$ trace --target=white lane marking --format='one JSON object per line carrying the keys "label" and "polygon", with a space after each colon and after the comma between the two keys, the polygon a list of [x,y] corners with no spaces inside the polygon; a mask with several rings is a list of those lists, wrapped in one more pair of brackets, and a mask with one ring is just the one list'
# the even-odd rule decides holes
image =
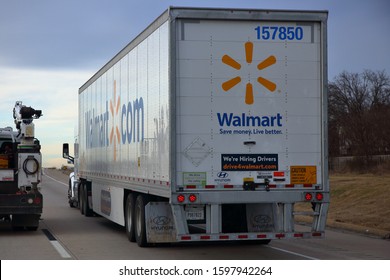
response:
{"label": "white lane marking", "polygon": [[52,245],[57,251],[61,256],[63,258],[71,258],[71,256],[61,244],[56,240],[52,241],[49,242],[52,244]]}
{"label": "white lane marking", "polygon": [[66,186],[68,186],[68,185],[62,182],[57,180],[50,176],[46,174],[44,174],[45,176],[55,181],[56,182]]}
{"label": "white lane marking", "polygon": [[[56,240],[49,240],[49,241],[51,244],[56,250],[60,255],[63,258],[72,258],[71,256],[61,244]],[[68,185],[58,180],[57,180],[50,176],[44,173],[45,176],[58,183],[63,185],[68,186]]]}
{"label": "white lane marking", "polygon": [[283,252],[294,255],[298,256],[312,260],[319,260],[319,259],[305,255],[298,253],[294,252],[279,248],[267,245],[267,247]]}
{"label": "white lane marking", "polygon": [[46,228],[45,227],[42,231],[48,239],[50,243],[56,250],[59,253],[62,258],[71,258],[71,256],[63,246],[57,241],[56,237],[52,234],[50,230]]}

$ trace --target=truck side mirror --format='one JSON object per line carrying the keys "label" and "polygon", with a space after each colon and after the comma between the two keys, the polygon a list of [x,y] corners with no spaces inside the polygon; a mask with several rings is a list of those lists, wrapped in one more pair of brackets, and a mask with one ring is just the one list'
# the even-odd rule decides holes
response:
{"label": "truck side mirror", "polygon": [[69,144],[67,143],[63,143],[63,158],[64,158],[68,159],[69,155]]}

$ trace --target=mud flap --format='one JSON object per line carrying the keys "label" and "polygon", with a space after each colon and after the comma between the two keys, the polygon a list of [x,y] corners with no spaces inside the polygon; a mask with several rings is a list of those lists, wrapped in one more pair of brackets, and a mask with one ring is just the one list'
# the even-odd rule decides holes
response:
{"label": "mud flap", "polygon": [[275,221],[277,220],[275,216],[276,214],[276,205],[269,203],[264,203],[260,204],[247,204],[246,207],[248,232],[271,232],[275,231]]}
{"label": "mud flap", "polygon": [[151,202],[146,205],[145,210],[146,231],[147,239],[147,243],[159,243],[176,242],[176,232],[175,225],[172,213],[171,206],[166,202]]}
{"label": "mud flap", "polygon": [[12,215],[12,227],[16,229],[16,228],[20,228],[27,227],[28,229],[35,230],[38,228],[39,224],[40,216],[42,215],[32,214],[19,214],[15,215]]}

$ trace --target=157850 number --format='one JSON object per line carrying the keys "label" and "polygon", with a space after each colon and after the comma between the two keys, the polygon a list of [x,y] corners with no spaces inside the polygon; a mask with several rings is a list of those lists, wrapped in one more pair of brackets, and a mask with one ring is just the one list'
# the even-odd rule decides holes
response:
{"label": "157850 number", "polygon": [[259,40],[302,40],[304,35],[303,28],[299,26],[291,26],[287,27],[285,26],[259,26],[255,28],[255,29],[258,41]]}

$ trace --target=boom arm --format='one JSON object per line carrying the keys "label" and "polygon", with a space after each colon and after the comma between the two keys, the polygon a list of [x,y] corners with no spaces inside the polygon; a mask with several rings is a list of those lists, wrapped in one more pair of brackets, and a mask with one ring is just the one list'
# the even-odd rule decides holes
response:
{"label": "boom arm", "polygon": [[22,101],[17,101],[13,110],[13,114],[14,120],[16,127],[24,142],[29,142],[33,141],[34,137],[34,127],[33,120],[38,118],[42,116],[42,111],[40,110],[36,110],[31,107],[28,107],[22,104]]}

